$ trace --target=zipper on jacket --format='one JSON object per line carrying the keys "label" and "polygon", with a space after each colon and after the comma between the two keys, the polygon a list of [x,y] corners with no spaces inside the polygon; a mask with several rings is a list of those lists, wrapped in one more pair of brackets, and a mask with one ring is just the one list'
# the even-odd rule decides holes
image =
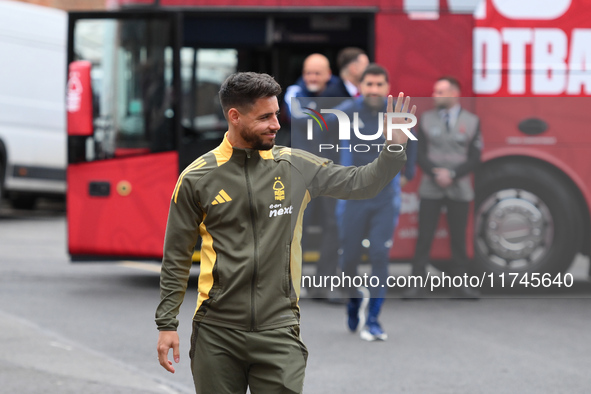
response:
{"label": "zipper on jacket", "polygon": [[255,319],[255,295],[258,271],[258,262],[259,258],[258,253],[258,241],[255,214],[255,210],[253,204],[252,190],[248,168],[248,160],[250,157],[250,152],[247,152],[247,156],[245,159],[245,177],[247,186],[249,201],[250,213],[254,242],[254,265],[251,286],[251,319],[249,331],[254,331],[256,322]]}

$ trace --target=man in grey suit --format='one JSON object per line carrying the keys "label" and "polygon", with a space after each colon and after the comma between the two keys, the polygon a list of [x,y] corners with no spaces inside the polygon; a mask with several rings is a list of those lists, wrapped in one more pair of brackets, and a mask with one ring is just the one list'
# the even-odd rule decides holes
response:
{"label": "man in grey suit", "polygon": [[[425,277],[431,247],[441,210],[444,205],[447,209],[447,219],[449,227],[453,263],[452,272],[446,274],[461,275],[467,272],[469,262],[466,251],[466,241],[465,236],[470,202],[475,198],[470,175],[479,164],[482,147],[479,117],[460,107],[460,84],[454,77],[442,77],[434,83],[433,99],[436,108],[424,113],[418,124],[418,154],[417,161],[423,172],[419,192],[420,200],[419,221],[419,230],[412,270],[413,275]],[[466,286],[453,289],[454,296],[465,298],[478,298],[479,292],[475,289]],[[420,298],[426,296],[426,287],[410,287],[403,295],[404,298]]]}

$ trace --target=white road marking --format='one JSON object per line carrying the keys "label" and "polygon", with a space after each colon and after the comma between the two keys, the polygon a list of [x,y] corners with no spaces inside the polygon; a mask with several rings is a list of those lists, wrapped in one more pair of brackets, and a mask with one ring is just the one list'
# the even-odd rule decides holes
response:
{"label": "white road marking", "polygon": [[145,263],[130,261],[124,261],[120,263],[117,264],[120,266],[152,272],[159,273],[161,272],[161,267],[159,264]]}

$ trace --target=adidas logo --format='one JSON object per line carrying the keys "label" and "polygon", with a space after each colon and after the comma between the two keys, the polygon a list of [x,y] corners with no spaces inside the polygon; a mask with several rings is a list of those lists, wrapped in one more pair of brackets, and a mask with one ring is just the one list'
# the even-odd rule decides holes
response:
{"label": "adidas logo", "polygon": [[212,203],[212,205],[216,205],[231,201],[232,201],[232,198],[222,189],[215,198],[215,199]]}

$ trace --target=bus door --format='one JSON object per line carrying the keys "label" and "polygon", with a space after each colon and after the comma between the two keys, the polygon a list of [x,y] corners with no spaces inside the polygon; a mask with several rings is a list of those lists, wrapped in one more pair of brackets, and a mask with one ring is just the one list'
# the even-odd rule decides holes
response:
{"label": "bus door", "polygon": [[174,14],[126,12],[104,13],[71,13],[69,24],[69,70],[67,95],[68,133],[67,206],[69,252],[74,260],[111,256],[153,258],[161,256],[170,195],[179,174],[175,117],[178,104],[174,101],[175,51]]}
{"label": "bus door", "polygon": [[[223,12],[204,9],[183,12],[182,29],[182,42],[180,50],[180,72],[182,88],[181,143],[179,147],[180,165],[182,169],[196,159],[196,152],[207,152],[219,144],[228,126],[219,104],[218,92],[221,84],[227,76],[236,71],[250,71],[267,73],[273,76],[284,90],[301,76],[303,62],[306,56],[316,52],[327,55],[333,67],[333,73],[337,76],[336,58],[339,50],[348,46],[355,46],[365,49],[369,55],[373,56],[373,27],[375,10],[362,8],[351,11],[340,9],[330,12],[325,10],[309,12],[276,9],[263,11],[250,8],[242,11],[229,11]],[[281,127],[276,143],[280,145],[290,145],[289,121],[284,115],[281,119]]]}

